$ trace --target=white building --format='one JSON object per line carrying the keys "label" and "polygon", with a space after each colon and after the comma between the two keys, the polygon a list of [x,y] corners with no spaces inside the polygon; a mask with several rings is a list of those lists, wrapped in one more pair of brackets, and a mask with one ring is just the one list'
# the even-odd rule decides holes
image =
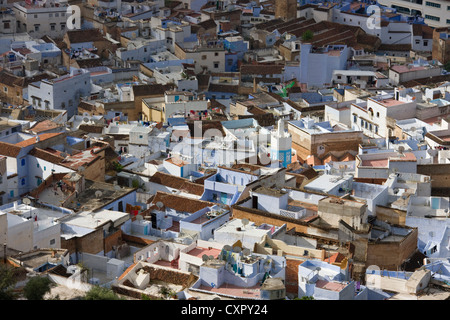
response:
{"label": "white building", "polygon": [[392,136],[395,128],[395,120],[402,120],[416,117],[416,101],[412,98],[401,99],[398,91],[397,90],[392,94],[383,94],[368,98],[366,102],[353,103],[351,106],[351,120],[353,129],[363,131],[365,135],[372,137],[388,137]]}
{"label": "white building", "polygon": [[61,248],[61,231],[60,224],[56,220],[71,213],[70,211],[61,209],[57,210],[53,210],[50,208],[38,208],[28,205],[15,202],[1,207],[1,212],[6,213],[7,217],[7,246],[13,249],[25,252],[40,248]]}
{"label": "white building", "polygon": [[411,1],[395,0],[380,0],[379,4],[393,8],[396,8],[398,12],[406,15],[413,16],[420,15],[424,18],[426,23],[432,27],[447,27],[450,21],[448,13],[450,9],[449,1],[443,0],[415,0]]}
{"label": "white building", "polygon": [[346,69],[347,61],[351,53],[350,48],[345,45],[332,45],[322,48],[313,48],[311,44],[306,43],[301,45],[300,56],[300,77],[299,82],[307,84],[309,88],[321,88],[328,85],[331,85],[332,81],[333,71]]}
{"label": "white building", "polygon": [[69,118],[76,114],[80,98],[86,96],[90,95],[91,91],[90,72],[82,69],[71,68],[70,73],[66,75],[50,80],[44,80],[32,83],[28,85],[28,91],[29,101],[36,109],[53,110],[66,110]]}
{"label": "white building", "polygon": [[66,1],[56,1],[52,0],[47,2],[36,2],[32,4],[27,4],[24,2],[15,2],[13,9],[16,14],[17,26],[17,32],[25,32],[36,38],[40,38],[46,35],[55,38],[62,38],[67,30],[67,23],[68,19],[72,14],[72,10]]}
{"label": "white building", "polygon": [[392,66],[389,70],[389,83],[396,86],[402,83],[412,80],[432,77],[441,75],[443,67],[436,64],[430,64],[427,62],[422,63],[420,61],[419,63],[404,65],[398,65]]}

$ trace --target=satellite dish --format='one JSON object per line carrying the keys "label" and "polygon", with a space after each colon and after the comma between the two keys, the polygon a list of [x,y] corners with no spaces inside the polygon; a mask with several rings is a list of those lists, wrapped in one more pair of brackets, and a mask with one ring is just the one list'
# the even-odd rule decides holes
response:
{"label": "satellite dish", "polygon": [[85,167],[83,166],[81,166],[77,169],[81,172],[83,172],[85,169]]}
{"label": "satellite dish", "polygon": [[233,247],[233,252],[238,253],[239,253],[243,250],[238,246]]}
{"label": "satellite dish", "polygon": [[399,146],[398,148],[398,152],[401,154],[403,154],[404,150],[405,152],[405,147],[403,146]]}
{"label": "satellite dish", "polygon": [[156,204],[156,206],[160,209],[165,205],[161,202],[159,200]]}
{"label": "satellite dish", "polygon": [[28,198],[24,198],[22,201],[24,204],[29,205],[31,204],[31,200]]}
{"label": "satellite dish", "polygon": [[61,152],[60,155],[61,157],[65,158],[69,155],[67,153],[63,152]]}
{"label": "satellite dish", "polygon": [[98,189],[95,193],[95,195],[98,199],[99,198],[104,194],[99,190]]}
{"label": "satellite dish", "polygon": [[143,217],[140,215],[136,215],[136,220],[139,221],[143,220]]}
{"label": "satellite dish", "polygon": [[244,256],[248,256],[252,253],[251,252],[248,248],[244,248],[242,252]]}
{"label": "satellite dish", "polygon": [[203,256],[202,254],[202,260],[205,262],[209,260],[209,259],[208,255],[204,254]]}
{"label": "satellite dish", "polygon": [[121,190],[121,187],[119,185],[115,185],[114,188],[116,190]]}
{"label": "satellite dish", "polygon": [[245,218],[241,220],[242,224],[244,227],[249,224],[249,220]]}
{"label": "satellite dish", "polygon": [[89,122],[89,119],[86,117],[84,117],[83,120],[85,122]]}
{"label": "satellite dish", "polygon": [[214,256],[211,255],[207,258],[209,258],[209,260],[214,260]]}
{"label": "satellite dish", "polygon": [[410,131],[411,129],[411,132],[415,132],[417,130],[416,127],[411,127]]}
{"label": "satellite dish", "polygon": [[225,245],[223,248],[223,250],[227,251],[231,251],[232,249],[233,248],[229,245]]}

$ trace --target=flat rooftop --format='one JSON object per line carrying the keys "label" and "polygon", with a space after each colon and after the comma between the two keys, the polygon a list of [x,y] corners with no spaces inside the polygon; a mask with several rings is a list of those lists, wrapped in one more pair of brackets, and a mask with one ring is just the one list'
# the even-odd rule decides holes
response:
{"label": "flat rooftop", "polygon": [[343,289],[348,285],[344,283],[334,282],[323,280],[317,280],[315,284],[317,289],[318,288],[319,288],[331,291],[339,292],[343,290]]}
{"label": "flat rooftop", "polygon": [[209,248],[196,247],[187,253],[188,254],[197,257],[201,258],[204,255],[208,255],[208,256],[212,255],[215,259],[220,254],[221,250],[213,248],[209,249]]}
{"label": "flat rooftop", "polygon": [[204,291],[208,291],[212,294],[225,295],[247,299],[260,299],[260,295],[261,287],[258,285],[251,287],[245,288],[239,287],[235,285],[224,283],[221,287],[217,288],[217,287],[213,288],[208,286],[202,285],[197,289],[199,289]]}

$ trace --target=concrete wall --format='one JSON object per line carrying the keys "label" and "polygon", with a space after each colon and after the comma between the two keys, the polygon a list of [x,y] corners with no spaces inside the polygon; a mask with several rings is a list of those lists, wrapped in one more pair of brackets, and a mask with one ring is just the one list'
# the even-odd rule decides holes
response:
{"label": "concrete wall", "polygon": [[25,252],[29,251],[33,249],[33,220],[27,220],[17,216],[7,213],[8,227],[8,233],[7,246],[13,249]]}
{"label": "concrete wall", "polygon": [[378,205],[377,204],[375,214],[377,218],[383,221],[387,221],[392,224],[400,225],[404,226],[405,225],[406,213],[408,213],[404,210],[397,209]]}
{"label": "concrete wall", "polygon": [[397,270],[405,260],[411,256],[417,250],[418,233],[418,229],[413,229],[413,231],[402,240],[398,242],[388,241],[382,242],[368,243],[366,266],[375,265],[381,268],[393,270]]}

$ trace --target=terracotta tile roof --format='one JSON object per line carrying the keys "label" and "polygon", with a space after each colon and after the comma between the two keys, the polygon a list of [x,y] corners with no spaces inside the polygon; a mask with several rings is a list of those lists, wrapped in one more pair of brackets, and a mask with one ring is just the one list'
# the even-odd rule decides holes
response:
{"label": "terracotta tile roof", "polygon": [[70,43],[76,43],[89,42],[100,41],[104,40],[107,41],[99,30],[100,29],[92,28],[94,29],[74,30],[70,30],[66,33]]}
{"label": "terracotta tile roof", "polygon": [[33,148],[28,154],[40,159],[53,163],[57,164],[61,163],[64,159],[65,158],[55,154],[53,154],[45,150],[38,148]]}
{"label": "terracotta tile roof", "polygon": [[331,263],[338,263],[342,262],[342,261],[345,257],[344,255],[338,252],[331,256],[325,259],[326,262]]}
{"label": "terracotta tile roof", "polygon": [[81,124],[78,129],[89,133],[102,133],[103,131],[104,126],[102,125],[97,125]]}
{"label": "terracotta tile roof", "polygon": [[[205,121],[188,121],[187,124],[192,138],[200,138],[204,137],[204,134],[210,129],[215,129],[219,131],[222,135],[222,137],[225,137],[226,135],[222,125],[220,121],[209,121],[203,120]],[[197,132],[201,134],[201,137],[196,136]]]}
{"label": "terracotta tile roof", "polygon": [[137,96],[141,96],[160,95],[164,95],[165,92],[174,88],[174,85],[150,84],[148,85],[146,84],[142,85],[135,85],[132,87],[134,95]]}
{"label": "terracotta tile roof", "polygon": [[205,29],[206,30],[214,28],[218,27],[217,26],[216,22],[212,19],[208,19],[208,20],[203,21],[197,24],[199,26]]}
{"label": "terracotta tile roof", "polygon": [[22,148],[19,146],[12,144],[0,141],[0,155],[11,157],[15,157],[14,158],[18,156]]}
{"label": "terracotta tile roof", "polygon": [[209,86],[208,91],[213,92],[236,93],[234,94],[237,94],[238,93],[239,87],[238,85],[224,85],[211,83]]}
{"label": "terracotta tile roof", "polygon": [[[15,144],[16,146],[20,147],[24,147],[32,145],[37,143],[35,137],[28,139]],[[49,139],[65,133],[59,132],[61,133],[45,133],[38,135],[40,140],[41,141]]]}
{"label": "terracotta tile roof", "polygon": [[240,69],[241,74],[256,74],[254,75],[263,74],[281,74],[283,71],[284,66],[282,65],[242,65]]}
{"label": "terracotta tile roof", "polygon": [[3,71],[1,72],[0,73],[0,83],[4,84],[8,86],[14,86],[15,82],[20,78],[12,74]]}
{"label": "terracotta tile roof", "polygon": [[158,191],[155,196],[152,200],[149,206],[149,210],[154,210],[159,208],[156,205],[157,202],[160,202],[164,205],[162,209],[169,208],[182,212],[194,213],[206,207],[216,205],[216,203],[194,199],[162,192]]}
{"label": "terracotta tile roof", "polygon": [[148,181],[151,182],[163,185],[172,188],[187,192],[188,193],[199,195],[202,195],[204,191],[204,185],[200,184],[193,183],[186,179],[161,172],[156,172]]}
{"label": "terracotta tile roof", "polygon": [[50,120],[42,120],[44,121],[37,122],[34,126],[30,128],[31,131],[37,133],[41,132],[46,131],[60,127],[62,126]]}

